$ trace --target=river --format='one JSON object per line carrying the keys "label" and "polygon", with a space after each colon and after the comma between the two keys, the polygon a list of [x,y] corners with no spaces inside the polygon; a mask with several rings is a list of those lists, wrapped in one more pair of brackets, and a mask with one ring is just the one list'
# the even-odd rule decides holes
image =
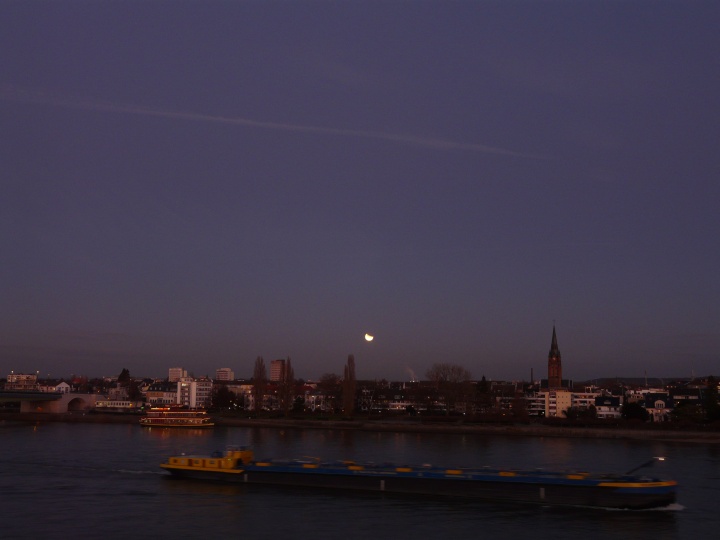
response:
{"label": "river", "polygon": [[[511,538],[594,539],[614,538],[653,539],[688,539],[716,534],[720,527],[720,445],[657,441],[527,437],[474,434],[403,433],[331,430],[223,427],[192,431],[146,428],[130,424],[0,423],[0,516],[0,538],[5,540],[50,538],[122,540],[206,538],[295,539],[441,539]],[[650,473],[680,481],[679,503],[668,510],[622,511],[537,507],[405,496],[207,483],[171,479],[157,466],[170,455],[181,453],[211,453],[230,444],[251,444],[258,458],[314,457],[409,464],[429,463],[447,466],[491,466],[623,472],[655,455],[668,457]]]}

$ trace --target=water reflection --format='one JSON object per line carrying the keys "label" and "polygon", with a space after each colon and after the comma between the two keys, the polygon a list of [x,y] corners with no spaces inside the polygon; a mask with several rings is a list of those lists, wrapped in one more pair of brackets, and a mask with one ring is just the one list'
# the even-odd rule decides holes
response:
{"label": "water reflection", "polygon": [[148,436],[166,439],[175,438],[173,439],[194,438],[201,437],[212,438],[212,430],[210,429],[179,428],[159,427],[143,427],[143,430],[148,433]]}

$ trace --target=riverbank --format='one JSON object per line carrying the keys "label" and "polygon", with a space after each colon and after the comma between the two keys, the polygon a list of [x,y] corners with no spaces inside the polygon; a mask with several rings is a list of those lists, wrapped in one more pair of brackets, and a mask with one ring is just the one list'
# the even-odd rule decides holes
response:
{"label": "riverbank", "polygon": [[[402,419],[358,420],[258,419],[220,416],[214,418],[216,425],[228,427],[245,427],[285,429],[342,430],[353,430],[383,432],[401,432],[467,434],[489,436],[514,436],[652,440],[707,444],[720,444],[720,432],[677,429],[666,427],[659,428],[651,425],[639,425],[632,428],[610,427],[551,426],[539,424],[505,424],[501,425],[436,422],[407,421]],[[75,413],[63,414],[31,413],[0,413],[0,427],[20,423],[43,423],[47,422],[137,424],[139,419],[138,415]]]}

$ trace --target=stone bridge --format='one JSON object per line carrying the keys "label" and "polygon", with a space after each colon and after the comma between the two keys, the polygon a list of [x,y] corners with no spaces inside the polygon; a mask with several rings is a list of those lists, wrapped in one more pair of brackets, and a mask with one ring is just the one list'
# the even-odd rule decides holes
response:
{"label": "stone bridge", "polygon": [[30,392],[17,391],[4,391],[0,393],[0,401],[20,401],[20,413],[51,413],[86,412],[95,407],[98,394],[62,393]]}

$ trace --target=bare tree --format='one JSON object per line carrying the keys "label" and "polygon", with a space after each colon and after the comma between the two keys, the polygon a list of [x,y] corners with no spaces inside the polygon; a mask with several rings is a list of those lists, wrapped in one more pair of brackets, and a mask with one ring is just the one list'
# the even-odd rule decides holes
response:
{"label": "bare tree", "polygon": [[475,406],[476,412],[483,414],[489,413],[492,409],[493,405],[493,398],[490,385],[486,379],[487,378],[483,375],[480,381],[477,383],[475,395]]}
{"label": "bare tree", "polygon": [[288,416],[293,403],[295,386],[294,371],[292,367],[290,357],[288,357],[283,366],[279,387],[279,395],[280,405],[285,415]]}
{"label": "bare tree", "polygon": [[253,375],[253,400],[254,398],[253,408],[256,413],[261,410],[264,397],[267,385],[267,372],[264,360],[260,355],[256,358]]}
{"label": "bare tree", "polygon": [[325,373],[320,378],[317,385],[317,389],[322,393],[325,406],[334,411],[336,409],[338,398],[342,390],[342,385],[340,377],[336,374],[332,373]]}
{"label": "bare tree", "polygon": [[431,381],[435,383],[439,395],[444,397],[449,410],[454,408],[457,401],[467,389],[467,384],[471,378],[471,373],[463,367],[455,364],[445,363],[435,363],[426,373],[426,377]]}
{"label": "bare tree", "polygon": [[471,373],[463,367],[458,365],[446,363],[435,363],[426,373],[427,378],[437,384],[444,382],[457,383],[466,381],[471,378]]}
{"label": "bare tree", "polygon": [[353,355],[349,355],[344,371],[343,390],[343,408],[346,416],[351,416],[355,413],[356,391],[356,386],[355,363]]}
{"label": "bare tree", "polygon": [[340,382],[340,378],[337,374],[333,373],[325,373],[319,378],[317,386],[319,390],[327,394],[331,394],[336,395],[339,393]]}

